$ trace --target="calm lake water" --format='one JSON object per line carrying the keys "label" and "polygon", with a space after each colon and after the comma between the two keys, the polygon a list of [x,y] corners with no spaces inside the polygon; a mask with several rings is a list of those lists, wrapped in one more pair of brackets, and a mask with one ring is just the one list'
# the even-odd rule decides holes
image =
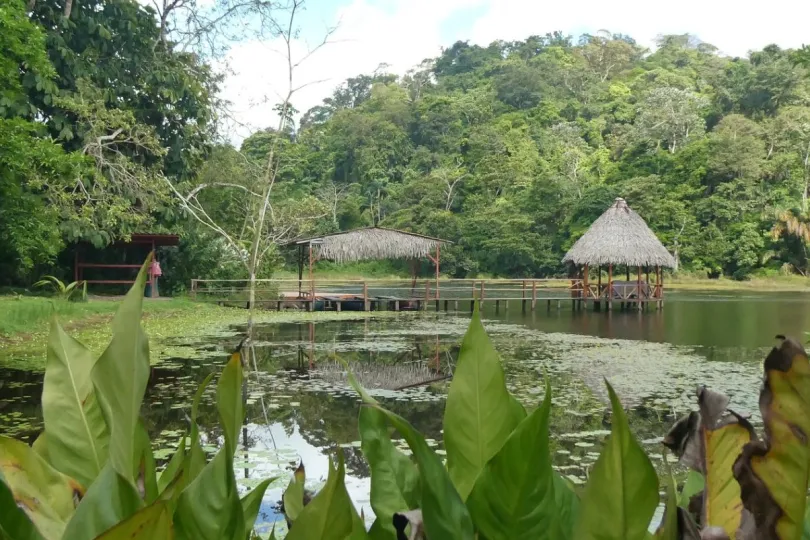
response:
{"label": "calm lake water", "polygon": [[[535,407],[543,397],[543,373],[549,373],[553,391],[552,442],[556,467],[574,483],[583,483],[610,428],[603,379],[608,377],[625,404],[632,427],[656,465],[662,465],[660,438],[675,419],[693,407],[695,387],[700,383],[729,394],[736,411],[751,415],[755,425],[759,423],[757,403],[762,360],[779,333],[803,340],[810,327],[810,293],[727,293],[687,292],[669,294],[664,311],[595,313],[540,305],[535,313],[521,313],[519,301],[496,314],[492,305],[484,306],[484,324],[503,358],[510,390],[528,407]],[[316,490],[326,477],[329,454],[343,446],[347,462],[347,485],[358,507],[370,518],[368,468],[360,452],[357,425],[359,404],[334,356],[347,360],[359,377],[387,407],[411,421],[442,454],[441,426],[447,382],[440,380],[399,390],[391,389],[429,378],[438,379],[453,368],[470,313],[426,313],[388,318],[333,322],[267,325],[260,328],[256,348],[256,370],[250,373],[247,417],[236,465],[240,484],[246,488],[271,475],[288,475],[267,491],[260,518],[267,531],[273,522],[284,523],[275,508],[292,467],[302,459],[310,487]],[[156,445],[156,458],[165,461],[186,429],[190,400],[200,381],[210,372],[219,372],[229,350],[240,340],[238,327],[214,337],[198,336],[198,359],[164,359],[153,368],[143,414]],[[32,441],[41,428],[40,397],[42,374],[2,368],[0,363],[0,432]],[[221,441],[211,384],[200,417],[207,449],[213,453]]]}

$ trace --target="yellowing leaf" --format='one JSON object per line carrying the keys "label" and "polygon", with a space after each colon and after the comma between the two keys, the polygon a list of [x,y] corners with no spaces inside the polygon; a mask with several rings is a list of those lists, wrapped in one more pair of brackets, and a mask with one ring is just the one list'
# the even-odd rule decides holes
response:
{"label": "yellowing leaf", "polygon": [[748,442],[734,465],[734,475],[742,487],[744,505],[754,515],[757,538],[800,539],[803,530],[810,465],[810,363],[803,347],[793,339],[783,339],[781,345],[770,352],[764,363],[765,379],[759,402],[765,430],[764,440]]}
{"label": "yellowing leaf", "polygon": [[167,503],[158,502],[142,509],[97,537],[97,540],[130,540],[134,539],[155,540],[170,540],[174,538],[171,516]]}

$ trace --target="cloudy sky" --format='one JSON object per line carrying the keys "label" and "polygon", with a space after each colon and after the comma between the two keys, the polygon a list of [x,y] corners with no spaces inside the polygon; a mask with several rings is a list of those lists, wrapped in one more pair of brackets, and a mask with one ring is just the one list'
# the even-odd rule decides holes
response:
{"label": "cloudy sky", "polygon": [[[299,60],[309,47],[321,40],[326,28],[337,26],[331,43],[306,60],[296,71],[294,85],[312,83],[294,96],[293,105],[302,112],[317,104],[346,78],[374,71],[381,63],[389,64],[389,71],[401,74],[460,39],[484,46],[497,39],[512,40],[559,30],[567,34],[593,33],[601,29],[632,36],[642,45],[651,46],[656,35],[690,33],[718,47],[725,54],[739,57],[773,42],[787,49],[810,42],[810,3],[805,0],[771,0],[753,3],[746,9],[738,0],[681,0],[677,2],[653,2],[649,0],[570,0],[566,1],[532,0],[307,0],[306,10],[299,19],[301,33],[293,54]],[[234,44],[226,60],[231,73],[225,84],[224,97],[230,101],[237,123],[229,127],[229,138],[237,143],[253,130],[278,123],[271,107],[286,88],[286,65],[278,43],[247,41]]]}

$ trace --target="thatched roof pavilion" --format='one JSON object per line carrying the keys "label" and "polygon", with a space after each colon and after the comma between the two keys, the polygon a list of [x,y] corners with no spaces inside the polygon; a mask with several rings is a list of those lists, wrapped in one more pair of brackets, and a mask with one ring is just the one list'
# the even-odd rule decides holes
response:
{"label": "thatched roof pavilion", "polygon": [[331,260],[338,263],[353,262],[364,260],[395,259],[418,259],[426,257],[431,257],[440,245],[451,243],[449,241],[408,232],[379,227],[369,227],[293,241],[287,245],[312,246],[313,253],[317,259]]}
{"label": "thatched roof pavilion", "polygon": [[675,260],[639,215],[629,207],[623,198],[616,198],[614,203],[600,216],[566,254],[562,262],[593,266],[604,265],[622,265],[630,267],[675,267]]}
{"label": "thatched roof pavilion", "polygon": [[[623,198],[616,198],[614,203],[600,216],[566,254],[562,261],[580,268],[581,274],[572,281],[572,293],[582,298],[608,299],[608,307],[612,299],[631,300],[641,309],[644,302],[655,301],[661,306],[663,295],[663,267],[675,267],[675,260],[639,215],[631,209]],[[627,281],[613,281],[614,266],[625,266],[627,275]],[[599,270],[596,286],[589,282],[590,269],[595,267]],[[608,286],[602,287],[602,266],[608,266]],[[634,283],[630,281],[630,268],[636,269],[638,275]],[[655,271],[654,287],[650,280],[650,269]],[[642,281],[642,269],[646,269],[646,281]]]}

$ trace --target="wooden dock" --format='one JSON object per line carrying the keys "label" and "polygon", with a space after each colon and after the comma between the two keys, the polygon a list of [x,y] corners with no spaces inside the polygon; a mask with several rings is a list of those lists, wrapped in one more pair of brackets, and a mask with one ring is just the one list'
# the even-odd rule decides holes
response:
{"label": "wooden dock", "polygon": [[[256,304],[265,309],[281,310],[334,311],[420,311],[430,309],[449,311],[472,311],[476,301],[482,306],[494,305],[496,311],[514,309],[524,311],[574,309],[592,309],[596,311],[662,309],[664,300],[663,280],[652,283],[648,280],[618,281],[608,280],[604,283],[589,283],[587,279],[426,279],[408,279],[331,280],[321,279],[261,279],[256,282]],[[194,279],[191,283],[190,296],[197,301],[213,302],[223,305],[246,305],[248,300],[248,280],[218,280]]]}

